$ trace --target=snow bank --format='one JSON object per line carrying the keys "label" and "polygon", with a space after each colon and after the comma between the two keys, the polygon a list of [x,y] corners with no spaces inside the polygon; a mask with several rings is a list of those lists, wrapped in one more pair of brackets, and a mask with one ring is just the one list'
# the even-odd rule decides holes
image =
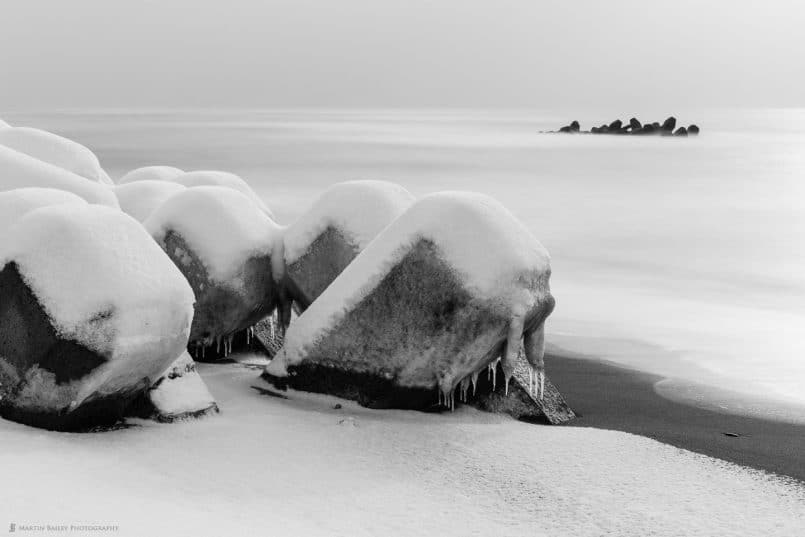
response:
{"label": "snow bank", "polygon": [[1,119],[0,120],[0,129],[12,128],[11,127],[11,125]]}
{"label": "snow bank", "polygon": [[533,296],[523,288],[521,278],[550,272],[549,254],[528,229],[497,201],[485,195],[461,192],[444,192],[424,196],[375,238],[289,328],[282,351],[268,366],[267,373],[274,376],[287,376],[287,366],[301,361],[306,347],[323,336],[363,299],[372,292],[393,267],[422,239],[432,241],[450,267],[455,270],[464,287],[477,297],[497,302],[514,316],[525,314],[533,305]]}
{"label": "snow bank", "polygon": [[105,205],[118,208],[118,202],[112,190],[103,184],[87,179],[65,169],[30,156],[0,144],[0,191],[29,187],[41,187],[52,188],[69,191],[83,198],[90,203]]}
{"label": "snow bank", "polygon": [[21,188],[0,193],[0,236],[22,216],[35,209],[46,206],[66,204],[86,205],[86,200],[68,191],[46,188]]}
{"label": "snow bank", "polygon": [[15,262],[23,278],[62,337],[74,340],[102,355],[109,356],[109,361],[95,381],[82,384],[83,398],[102,385],[112,393],[122,383],[130,383],[129,372],[133,368],[138,372],[147,371],[152,381],[165,369],[164,355],[173,353],[172,359],[179,355],[186,344],[193,313],[194,294],[181,273],[137,221],[116,209],[98,206],[59,205],[33,210],[18,220],[0,243],[0,266]]}
{"label": "snow bank", "polygon": [[185,173],[182,169],[169,166],[148,166],[135,169],[128,172],[117,181],[117,184],[120,185],[138,181],[154,180],[161,181],[169,181]]}
{"label": "snow bank", "polygon": [[[0,487],[0,505],[18,523],[87,521],[119,525],[119,536],[261,535],[280,527],[283,534],[305,536],[421,536],[425,535],[599,537],[749,536],[786,537],[800,535],[805,523],[805,490],[802,485],[625,433],[574,427],[540,427],[466,408],[447,415],[368,409],[331,397],[292,393],[290,401],[258,394],[253,370],[235,365],[199,366],[200,373],[216,398],[225,404],[225,412],[215,419],[169,424],[140,421],[137,427],[92,435],[44,433],[0,419],[0,465],[10,486]],[[167,513],[156,521],[141,514]]]}
{"label": "snow bank", "polygon": [[117,185],[114,190],[122,210],[139,221],[144,222],[152,212],[174,194],[185,189],[183,185],[167,181],[151,180],[139,180]]}
{"label": "snow bank", "polygon": [[322,194],[308,211],[285,231],[285,262],[291,264],[304,254],[311,243],[329,227],[337,229],[362,250],[376,237],[379,232],[400,215],[413,203],[414,197],[403,187],[393,183],[381,181],[350,181],[333,185]]}
{"label": "snow bank", "polygon": [[251,199],[267,214],[273,218],[273,214],[267,206],[247,183],[243,179],[236,175],[228,172],[218,171],[193,171],[172,178],[171,181],[181,184],[187,187],[206,186],[219,186],[233,189],[242,193]]}
{"label": "snow bank", "polygon": [[172,196],[154,211],[145,223],[146,229],[159,243],[163,243],[167,231],[176,231],[197,254],[206,267],[211,278],[227,283],[248,258],[272,254],[280,241],[281,228],[270,219],[250,197],[232,188],[217,186],[201,186],[187,189]]}
{"label": "snow bank", "polygon": [[97,157],[91,150],[76,142],[53,133],[38,129],[26,127],[13,127],[0,130],[0,144],[56,166],[63,168],[83,177],[94,181],[106,184],[112,184],[111,179],[101,167]]}

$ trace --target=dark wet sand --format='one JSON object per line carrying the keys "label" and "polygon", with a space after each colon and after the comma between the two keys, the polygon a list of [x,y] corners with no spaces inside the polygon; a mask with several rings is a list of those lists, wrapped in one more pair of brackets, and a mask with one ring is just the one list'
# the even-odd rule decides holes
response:
{"label": "dark wet sand", "polygon": [[[805,483],[805,426],[722,413],[671,401],[656,394],[652,385],[663,377],[625,369],[609,363],[554,354],[545,355],[546,369],[549,377],[580,417],[572,422],[572,426],[612,429],[646,436],[671,445],[754,468],[792,477]],[[723,433],[733,433],[741,436],[731,437]]]}

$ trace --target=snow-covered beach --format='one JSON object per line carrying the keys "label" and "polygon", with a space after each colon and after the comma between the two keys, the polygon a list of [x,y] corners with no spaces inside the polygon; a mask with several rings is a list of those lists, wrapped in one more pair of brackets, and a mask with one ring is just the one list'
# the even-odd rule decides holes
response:
{"label": "snow-covered beach", "polygon": [[805,523],[805,487],[784,480],[626,433],[583,428],[537,426],[467,408],[444,414],[371,410],[328,396],[293,393],[287,400],[264,395],[252,387],[267,388],[257,377],[259,370],[235,364],[203,364],[200,371],[222,408],[221,416],[171,425],[135,420],[135,427],[98,434],[70,434],[41,431],[5,421],[0,422],[4,446],[0,460],[8,478],[0,499],[3,515],[18,524],[77,523],[118,525],[120,535],[213,535],[286,534],[312,536],[407,535],[546,535],[695,536],[796,535]]}
{"label": "snow-covered beach", "polygon": [[[140,165],[163,163],[186,169],[226,169],[242,175],[283,225],[294,221],[326,187],[340,180],[366,178],[395,180],[419,197],[437,189],[484,190],[502,201],[551,250],[557,310],[547,323],[547,343],[667,377],[675,383],[658,392],[688,404],[708,405],[726,413],[748,413],[741,401],[762,400],[751,412],[760,418],[800,422],[802,365],[794,330],[804,315],[796,298],[803,288],[795,273],[802,261],[794,247],[805,228],[798,212],[796,176],[805,164],[791,149],[805,137],[805,115],[781,128],[772,112],[758,120],[760,134],[750,138],[734,131],[726,115],[713,114],[713,133],[696,140],[608,140],[591,142],[539,136],[538,127],[553,120],[545,115],[474,112],[164,112],[142,113],[84,111],[43,114],[5,114],[10,123],[34,123],[91,146],[113,179]],[[16,524],[117,524],[120,534],[247,534],[256,530],[304,535],[535,534],[558,535],[793,535],[805,522],[805,490],[801,482],[753,470],[628,433],[586,428],[583,413],[576,427],[539,427],[466,407],[444,414],[371,410],[332,397],[290,392],[286,398],[270,396],[257,368],[236,362],[198,366],[222,414],[168,425],[130,418],[128,428],[88,434],[46,432],[1,420],[5,448],[0,459],[17,484],[3,487],[0,504]],[[669,439],[672,444],[738,461],[719,446],[709,450]],[[578,382],[595,395],[595,378]],[[703,387],[690,396],[692,381]],[[150,521],[141,512],[159,512]],[[755,177],[765,169],[763,186]],[[650,180],[653,193],[641,192]]]}

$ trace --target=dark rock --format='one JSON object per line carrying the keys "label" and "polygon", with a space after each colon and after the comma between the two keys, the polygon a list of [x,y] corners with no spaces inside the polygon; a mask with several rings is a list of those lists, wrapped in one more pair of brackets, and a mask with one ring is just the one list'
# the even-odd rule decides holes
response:
{"label": "dark rock", "polygon": [[571,133],[573,132],[570,126],[564,126],[559,129],[560,134],[561,133]]}
{"label": "dark rock", "polygon": [[575,120],[571,122],[570,127],[571,131],[574,132],[579,132],[580,130],[580,125],[578,121]]}
{"label": "dark rock", "polygon": [[333,407],[333,409],[338,410],[342,408],[342,405],[340,404],[335,404]]}
{"label": "dark rock", "polygon": [[687,137],[688,135],[687,129],[684,127],[680,127],[674,132],[674,136],[676,136]]}
{"label": "dark rock", "polygon": [[693,124],[689,126],[687,130],[690,135],[698,135],[700,131],[699,127],[697,125]]}
{"label": "dark rock", "polygon": [[633,131],[637,130],[642,128],[642,125],[640,121],[633,117],[634,118],[630,118],[629,125]]}
{"label": "dark rock", "polygon": [[611,131],[619,131],[622,127],[622,121],[618,119],[614,121],[608,125],[608,130]]}
{"label": "dark rock", "polygon": [[652,125],[655,130],[659,130],[661,127],[660,123],[658,122],[653,122]]}
{"label": "dark rock", "polygon": [[674,131],[676,124],[676,119],[672,116],[663,121],[662,127],[661,127],[663,131],[669,132],[669,133]]}

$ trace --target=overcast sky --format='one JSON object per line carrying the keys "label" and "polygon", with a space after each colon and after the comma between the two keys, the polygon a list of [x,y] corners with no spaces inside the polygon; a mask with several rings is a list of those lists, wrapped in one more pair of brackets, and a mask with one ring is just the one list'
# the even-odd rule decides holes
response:
{"label": "overcast sky", "polygon": [[708,105],[805,106],[805,3],[801,1],[675,0],[508,1],[438,0],[171,0],[149,1],[75,0],[0,0],[0,108],[104,106],[184,107],[227,106],[281,106],[546,107],[636,103],[670,107]]}

